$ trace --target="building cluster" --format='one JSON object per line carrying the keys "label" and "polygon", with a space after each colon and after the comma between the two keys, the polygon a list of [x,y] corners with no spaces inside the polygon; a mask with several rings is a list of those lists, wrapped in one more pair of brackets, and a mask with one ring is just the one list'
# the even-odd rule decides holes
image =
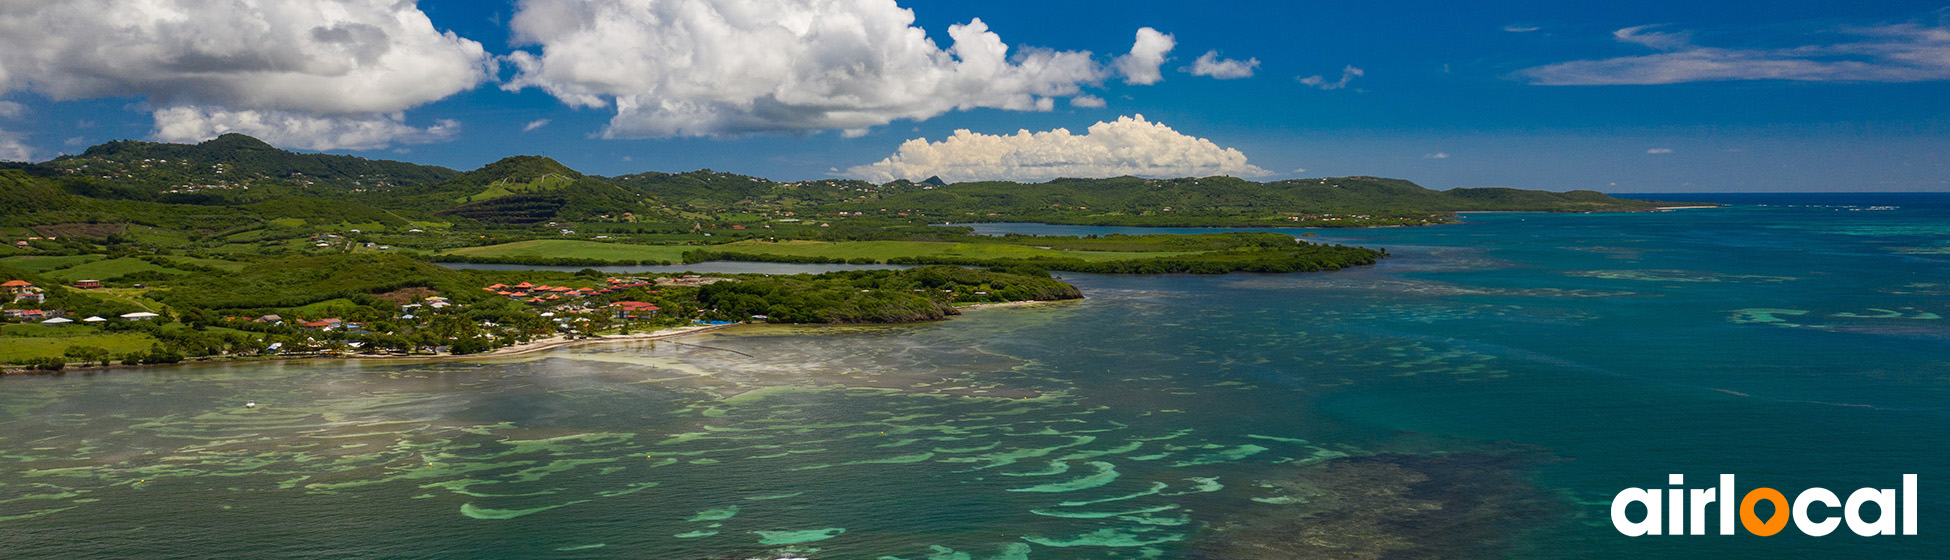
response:
{"label": "building cluster", "polygon": [[[69,311],[62,309],[41,309],[37,307],[47,302],[47,295],[44,289],[24,280],[11,280],[0,284],[0,297],[9,298],[9,304],[17,306],[0,312],[0,317],[10,320],[33,322],[50,325],[61,325],[79,322],[85,324],[107,323],[110,319],[98,316],[92,316],[77,320],[69,318]],[[126,321],[139,321],[160,317],[158,313],[144,312],[133,312],[117,316]],[[100,287],[99,282],[91,280],[76,282],[76,287],[83,287],[84,282],[96,288]],[[31,309],[25,306],[36,306]]]}

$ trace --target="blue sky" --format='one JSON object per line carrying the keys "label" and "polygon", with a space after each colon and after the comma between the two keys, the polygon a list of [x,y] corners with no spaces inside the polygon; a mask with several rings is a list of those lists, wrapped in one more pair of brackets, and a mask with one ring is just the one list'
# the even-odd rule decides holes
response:
{"label": "blue sky", "polygon": [[[260,13],[201,17],[189,0],[97,0],[147,28],[143,13],[173,13],[195,23],[136,32],[84,22],[57,6],[0,6],[0,72],[0,157],[43,159],[116,138],[192,140],[228,130],[256,133],[282,146],[469,168],[512,154],[541,153],[595,175],[711,168],[787,180],[852,175],[876,180],[927,172],[957,178],[1213,171],[1264,178],[1357,175],[1400,176],[1436,188],[1488,186],[1621,192],[1752,191],[1950,191],[1950,14],[1941,3],[1896,2],[1423,3],[902,1],[915,29],[940,49],[959,48],[950,28],[979,19],[1010,53],[1045,53],[1042,59],[974,70],[945,53],[915,54],[916,41],[887,39],[909,31],[889,0],[425,1],[402,9],[425,15],[432,28],[397,27],[389,1],[352,0],[350,16],[292,1],[242,0]],[[1171,36],[1153,83],[1120,67],[1143,27]],[[680,19],[727,12],[747,34],[713,35]],[[800,54],[735,72],[702,60],[778,52]],[[826,22],[812,35],[770,34],[767,19]],[[125,58],[88,59],[73,37],[101,37]],[[649,19],[576,18],[577,11],[608,4]],[[1235,61],[1229,76],[1200,76],[1190,71],[1208,51],[1212,62]],[[958,129],[991,136],[1061,129],[1068,137],[976,137],[944,143]],[[1146,123],[1111,126],[1084,136],[1093,125],[1142,114]],[[226,51],[208,44],[248,45],[271,40],[255,50]],[[619,103],[666,109],[622,114]],[[862,70],[854,59],[896,61]],[[296,48],[274,38],[307,36]],[[902,147],[917,137],[936,144]]]}

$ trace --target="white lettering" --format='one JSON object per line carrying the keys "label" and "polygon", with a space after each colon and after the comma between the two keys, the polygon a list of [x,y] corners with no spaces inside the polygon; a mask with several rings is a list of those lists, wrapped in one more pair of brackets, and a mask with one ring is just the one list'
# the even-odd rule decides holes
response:
{"label": "white lettering", "polygon": [[[1661,534],[1660,520],[1662,516],[1662,497],[1660,492],[1647,490],[1640,488],[1628,488],[1618,493],[1612,502],[1611,517],[1615,528],[1623,534],[1630,537]],[[1642,521],[1634,522],[1629,519],[1627,513],[1628,506],[1633,503],[1640,503],[1646,507],[1647,513]]]}
{"label": "white lettering", "polygon": [[1841,523],[1840,519],[1829,517],[1820,522],[1814,522],[1808,516],[1808,509],[1811,504],[1817,502],[1829,507],[1839,507],[1841,503],[1834,493],[1822,488],[1810,488],[1797,496],[1792,507],[1793,520],[1798,529],[1805,534],[1817,537],[1824,536],[1830,533]]}

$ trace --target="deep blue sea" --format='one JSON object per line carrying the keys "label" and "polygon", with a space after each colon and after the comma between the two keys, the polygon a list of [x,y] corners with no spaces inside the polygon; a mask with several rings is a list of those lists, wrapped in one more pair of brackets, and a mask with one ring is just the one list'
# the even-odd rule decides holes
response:
{"label": "deep blue sea", "polygon": [[[1941,558],[1950,541],[1950,217],[1950,195],[1687,195],[1652,196],[1727,203],[1725,208],[1615,214],[1468,214],[1463,225],[1369,230],[1284,230],[1312,241],[1386,248],[1393,256],[1374,267],[1321,274],[1192,276],[1061,276],[1085,290],[1084,302],[973,311],[947,322],[890,327],[748,327],[671,341],[568,348],[480,362],[217,364],[0,380],[0,555],[7,558],[700,558],[1027,559],[1108,558]],[[1904,474],[1920,475],[1919,535],[1858,537],[1844,527],[1830,536],[1622,536],[1609,521],[1612,496],[1628,487],[1667,489],[1668,474],[1685,474],[1688,489],[1713,487],[1719,474],[1736,474],[1739,490],[1897,488]],[[985,233],[1095,234],[1160,230],[983,224]]]}

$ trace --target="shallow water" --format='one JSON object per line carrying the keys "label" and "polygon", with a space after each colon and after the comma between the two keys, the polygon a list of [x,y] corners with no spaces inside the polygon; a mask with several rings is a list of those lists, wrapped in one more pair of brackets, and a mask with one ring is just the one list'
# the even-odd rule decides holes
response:
{"label": "shallow water", "polygon": [[[1074,304],[980,310],[948,322],[894,327],[753,327],[670,341],[580,347],[483,362],[217,365],[0,379],[0,533],[9,557],[264,557],[703,558],[803,554],[816,558],[1465,558],[1930,557],[1943,547],[1946,403],[1950,350],[1950,258],[1914,249],[1950,243],[1950,206],[1927,196],[1891,212],[1843,209],[1889,203],[1850,199],[1653,214],[1482,214],[1459,226],[1320,232],[1320,240],[1386,247],[1396,255],[1376,267],[1328,274],[1122,277],[1065,275],[1090,297]],[[1700,481],[1737,473],[1743,488],[1893,487],[1905,472],[1923,475],[1921,537],[1623,537],[1610,527],[1607,501],[1623,487],[1660,487],[1669,472]],[[988,230],[1103,233],[1117,229],[983,225]]]}

